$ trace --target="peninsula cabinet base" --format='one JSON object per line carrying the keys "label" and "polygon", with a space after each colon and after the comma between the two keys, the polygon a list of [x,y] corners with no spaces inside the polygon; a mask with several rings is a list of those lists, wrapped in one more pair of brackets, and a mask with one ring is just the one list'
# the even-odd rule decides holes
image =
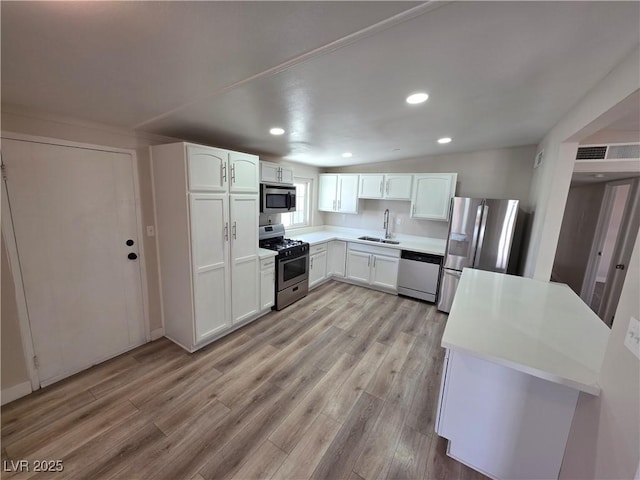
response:
{"label": "peninsula cabinet base", "polygon": [[445,359],[435,432],[449,441],[447,455],[494,479],[554,479],[558,476],[579,392],[567,386],[555,383],[491,362],[461,351],[448,350]]}

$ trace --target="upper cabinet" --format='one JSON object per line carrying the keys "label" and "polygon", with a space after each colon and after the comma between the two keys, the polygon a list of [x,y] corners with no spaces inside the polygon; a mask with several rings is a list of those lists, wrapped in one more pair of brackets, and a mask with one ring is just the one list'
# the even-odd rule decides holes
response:
{"label": "upper cabinet", "polygon": [[405,174],[393,175],[385,174],[384,194],[383,198],[394,200],[410,200],[411,196],[413,179],[413,175]]}
{"label": "upper cabinet", "polygon": [[228,184],[227,177],[229,152],[225,150],[195,145],[187,145],[187,151],[188,165],[187,163],[189,190],[194,191],[219,192],[226,192],[228,188]]}
{"label": "upper cabinet", "polygon": [[379,199],[383,198],[384,180],[384,174],[360,174],[360,181],[359,198],[375,199]]}
{"label": "upper cabinet", "polygon": [[318,208],[321,211],[345,213],[358,213],[358,196],[359,174],[320,174],[319,179]]}
{"label": "upper cabinet", "polygon": [[360,186],[358,196],[359,198],[374,199],[405,200],[411,200],[411,195],[413,175],[409,174],[360,174]]}
{"label": "upper cabinet", "polygon": [[223,193],[227,192],[236,193],[259,193],[259,158],[254,155],[235,152],[209,147],[187,144],[186,146],[188,178],[188,186],[190,191],[216,192]]}
{"label": "upper cabinet", "polygon": [[235,152],[230,152],[229,156],[230,174],[230,182],[229,189],[230,193],[259,193],[259,160],[258,156]]}
{"label": "upper cabinet", "polygon": [[293,185],[294,181],[293,172],[293,167],[283,166],[274,163],[266,162],[260,162],[260,183],[274,184]]}
{"label": "upper cabinet", "polygon": [[451,199],[455,194],[457,175],[456,173],[446,173],[442,174],[414,174],[413,192],[411,210],[411,218],[434,220],[448,221]]}

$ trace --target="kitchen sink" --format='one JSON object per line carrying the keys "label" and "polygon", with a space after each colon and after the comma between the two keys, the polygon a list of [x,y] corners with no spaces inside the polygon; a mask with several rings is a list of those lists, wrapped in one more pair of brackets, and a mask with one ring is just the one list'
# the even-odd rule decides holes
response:
{"label": "kitchen sink", "polygon": [[397,245],[401,242],[390,240],[379,238],[367,236],[363,236],[358,238],[358,239],[362,240],[375,242],[389,244]]}

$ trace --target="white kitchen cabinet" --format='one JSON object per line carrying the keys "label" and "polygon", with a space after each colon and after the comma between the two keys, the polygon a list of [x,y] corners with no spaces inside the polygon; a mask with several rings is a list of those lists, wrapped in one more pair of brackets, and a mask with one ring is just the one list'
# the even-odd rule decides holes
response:
{"label": "white kitchen cabinet", "polygon": [[226,192],[228,188],[227,176],[229,156],[229,152],[221,149],[188,144],[190,145],[186,145],[187,153],[188,187],[190,191]]}
{"label": "white kitchen cabinet", "polygon": [[224,248],[227,242],[225,235],[229,220],[228,198],[223,194],[189,194],[192,258],[193,265],[194,315],[195,343],[230,327],[230,294],[229,287],[230,283],[229,252],[228,248]]}
{"label": "white kitchen cabinet", "polygon": [[[166,336],[189,351],[194,351],[235,328],[237,324],[256,318],[260,311],[258,247],[257,231],[259,210],[258,183],[258,157],[185,143],[152,146],[151,151],[155,204],[158,252],[162,294],[162,309]],[[237,194],[233,191],[247,191],[251,194]]]}
{"label": "white kitchen cabinet", "polygon": [[397,292],[397,281],[400,256],[400,251],[395,249],[367,245],[355,243],[348,243],[346,273],[346,278],[357,283],[365,284],[386,291]]}
{"label": "white kitchen cabinet", "polygon": [[260,183],[276,184],[276,185],[280,184],[293,185],[293,167],[283,166],[274,163],[266,162],[260,162]]}
{"label": "white kitchen cabinet", "polygon": [[334,212],[337,208],[338,182],[338,175],[330,174],[320,174],[319,177],[318,202],[318,210],[323,211]]}
{"label": "white kitchen cabinet", "polygon": [[343,213],[358,213],[358,190],[359,174],[321,174],[319,177],[319,194],[318,207],[320,211],[336,212]]}
{"label": "white kitchen cabinet", "polygon": [[456,173],[445,173],[443,174],[418,174],[414,175],[411,216],[413,218],[433,220],[448,221],[451,200],[455,194],[457,175]]}
{"label": "white kitchen cabinet", "polygon": [[239,323],[258,313],[259,309],[258,273],[259,269],[258,244],[258,234],[259,200],[257,195],[230,195],[230,213],[231,261],[231,271],[233,299],[232,308],[232,323]]}
{"label": "white kitchen cabinet", "polygon": [[331,276],[340,277],[345,277],[346,271],[346,248],[347,242],[338,240],[328,242],[327,267],[327,274]]}
{"label": "white kitchen cabinet", "polygon": [[371,272],[371,254],[359,251],[347,250],[346,276],[348,279],[367,284],[370,284]]}
{"label": "white kitchen cabinet", "polygon": [[384,174],[360,174],[360,183],[359,198],[374,199],[379,199],[383,198],[384,182]]}
{"label": "white kitchen cabinet", "polygon": [[254,155],[247,154],[236,152],[230,152],[229,155],[229,193],[242,193],[257,194],[259,191],[259,157]]}
{"label": "white kitchen cabinet", "polygon": [[325,242],[324,244],[315,245],[310,248],[309,267],[309,289],[313,288],[327,279],[327,246]]}
{"label": "white kitchen cabinet", "polygon": [[359,198],[399,200],[411,200],[411,195],[413,175],[409,174],[360,174],[360,183]]}
{"label": "white kitchen cabinet", "polygon": [[383,198],[391,200],[411,200],[411,195],[413,179],[413,175],[385,175],[385,181]]}
{"label": "white kitchen cabinet", "polygon": [[399,258],[380,255],[372,255],[373,262],[371,272],[371,285],[385,289],[397,290],[397,282],[399,267]]}
{"label": "white kitchen cabinet", "polygon": [[260,260],[260,311],[268,311],[275,303],[275,258],[273,257]]}

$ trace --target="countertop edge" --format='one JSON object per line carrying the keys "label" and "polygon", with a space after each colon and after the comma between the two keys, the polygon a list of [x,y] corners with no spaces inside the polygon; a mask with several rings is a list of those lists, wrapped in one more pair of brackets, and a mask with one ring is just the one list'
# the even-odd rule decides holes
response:
{"label": "countertop edge", "polygon": [[413,244],[408,244],[402,245],[402,241],[399,245],[387,244],[357,239],[358,238],[351,238],[342,234],[339,232],[327,232],[321,231],[319,232],[315,232],[297,235],[292,235],[291,238],[296,239],[310,235],[326,234],[327,237],[319,240],[307,241],[311,246],[336,240],[350,242],[359,243],[386,248],[390,248],[398,250],[406,250],[435,255],[444,257],[444,251],[417,246]]}
{"label": "countertop edge", "polygon": [[546,371],[538,369],[534,367],[499,357],[490,355],[449,343],[443,340],[440,345],[444,348],[466,353],[502,366],[531,375],[538,378],[562,385],[596,396],[600,396],[600,387],[596,384],[587,384],[556,375]]}

